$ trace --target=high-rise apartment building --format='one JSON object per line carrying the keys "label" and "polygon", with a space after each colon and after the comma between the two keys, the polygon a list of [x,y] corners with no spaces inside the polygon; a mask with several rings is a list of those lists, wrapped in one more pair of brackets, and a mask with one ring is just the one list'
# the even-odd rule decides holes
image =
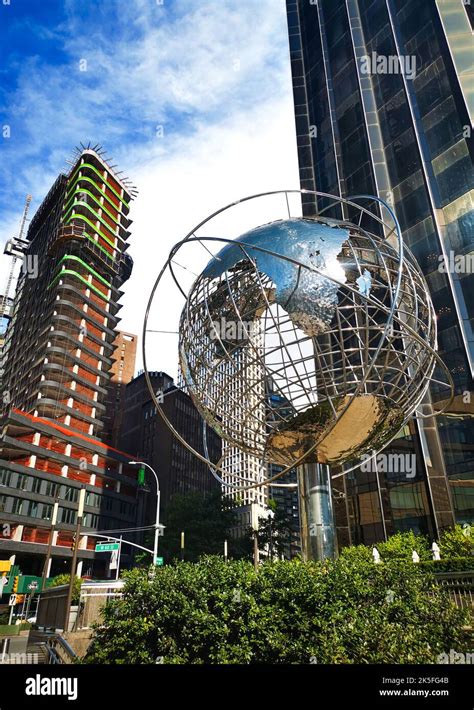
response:
{"label": "high-rise apartment building", "polygon": [[110,378],[108,386],[108,395],[106,403],[104,440],[115,447],[119,445],[120,432],[125,400],[125,387],[133,378],[135,369],[137,342],[138,338],[134,334],[118,331],[114,341],[114,352],[113,363],[110,369]]}
{"label": "high-rise apartment building", "polygon": [[[450,0],[287,0],[287,11],[301,187],[344,197],[355,195],[377,195],[393,205],[406,243],[417,259],[425,275],[437,315],[439,350],[455,382],[456,396],[445,417],[412,421],[388,451],[417,455],[416,471],[382,470],[357,471],[335,482],[335,506],[340,544],[375,541],[396,530],[411,529],[433,535],[456,521],[469,524],[474,519],[474,389],[474,278],[470,256],[474,250],[474,210],[473,129],[474,123],[473,14],[469,3]],[[442,405],[447,389],[434,385],[424,404],[425,414]],[[327,199],[305,195],[303,199],[304,216],[312,216],[327,204]],[[351,219],[351,209],[343,216],[338,208],[324,214]],[[375,230],[379,229],[373,219],[362,226]],[[364,206],[377,210],[377,205],[366,202]]]}
{"label": "high-rise apartment building", "polygon": [[60,569],[70,555],[80,487],[86,489],[84,533],[79,546],[80,571],[92,571],[97,531],[130,527],[136,524],[137,494],[136,471],[128,465],[129,455],[103,442],[104,418],[114,352],[121,286],[131,276],[132,260],[127,253],[130,221],[128,214],[133,192],[114,172],[97,151],[86,148],[78,157],[69,174],[59,176],[30,223],[20,276],[4,347],[3,380],[3,419],[0,443],[0,475],[2,520],[11,524],[11,538],[0,538],[0,553],[17,555],[24,571],[40,571],[43,562],[54,501],[59,500],[58,525],[53,538],[53,569]]}

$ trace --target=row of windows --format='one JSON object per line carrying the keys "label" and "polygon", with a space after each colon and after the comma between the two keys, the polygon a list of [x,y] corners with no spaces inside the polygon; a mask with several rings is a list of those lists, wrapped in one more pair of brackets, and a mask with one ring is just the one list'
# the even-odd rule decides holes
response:
{"label": "row of windows", "polygon": [[0,486],[15,488],[21,491],[30,492],[41,495],[68,501],[73,503],[78,501],[78,489],[62,484],[57,483],[37,477],[11,471],[7,469],[0,469]]}
{"label": "row of windows", "polygon": [[[29,492],[74,503],[78,502],[79,489],[63,484],[61,484],[25,474],[15,472],[2,468],[0,471],[0,487],[5,487],[14,488],[20,491]],[[98,508],[102,511],[111,511],[115,510],[123,515],[131,516],[133,513],[134,505],[125,501],[116,501],[110,497],[87,491],[85,501],[85,505]],[[67,519],[62,522],[69,522]]]}
{"label": "row of windows", "polygon": [[[51,521],[53,509],[53,505],[49,504],[17,497],[15,496],[0,495],[0,512],[5,513],[33,518],[45,521]],[[85,513],[83,520],[83,525],[87,528],[95,528],[110,529],[119,528],[124,525],[121,521],[111,518],[102,518],[99,514]],[[59,507],[58,514],[58,523],[75,525],[77,521],[77,511],[73,509]],[[124,503],[123,505],[132,508],[129,504]]]}

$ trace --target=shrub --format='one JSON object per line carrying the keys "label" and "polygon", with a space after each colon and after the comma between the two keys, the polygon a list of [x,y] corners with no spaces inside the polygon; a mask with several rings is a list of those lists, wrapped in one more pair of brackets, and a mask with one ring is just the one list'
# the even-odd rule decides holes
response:
{"label": "shrub", "polygon": [[421,566],[433,573],[466,572],[473,572],[474,568],[474,559],[471,557],[461,557],[457,558],[443,559],[435,561],[433,560],[419,562]]}
{"label": "shrub", "polygon": [[440,549],[440,555],[442,559],[449,558],[454,558],[467,557],[474,554],[474,538],[470,528],[463,529],[460,525],[456,525],[454,528],[448,529],[441,534],[439,543]]}
{"label": "shrub", "polygon": [[298,560],[264,563],[256,573],[247,561],[225,561],[216,557],[205,557],[198,564],[180,563],[152,570],[136,569],[127,574],[123,598],[112,601],[103,611],[103,623],[97,627],[85,662],[100,663],[155,663],[158,656],[166,663],[271,663],[367,663],[434,663],[438,654],[454,649],[469,651],[462,627],[467,621],[466,614],[454,607],[430,573],[410,560],[392,559],[376,566],[361,549],[353,548],[336,560],[323,563],[304,563]]}
{"label": "shrub", "polygon": [[412,553],[415,549],[421,560],[428,560],[432,558],[429,541],[425,536],[417,535],[410,530],[409,532],[397,533],[388,538],[387,540],[376,545],[382,559],[403,559],[412,561]]}
{"label": "shrub", "polygon": [[[69,585],[70,581],[70,574],[65,573],[58,575],[51,580],[49,582],[47,586],[50,587],[54,587],[64,585]],[[80,592],[83,581],[81,578],[76,577],[74,580],[72,600],[72,604],[78,604],[80,599]]]}

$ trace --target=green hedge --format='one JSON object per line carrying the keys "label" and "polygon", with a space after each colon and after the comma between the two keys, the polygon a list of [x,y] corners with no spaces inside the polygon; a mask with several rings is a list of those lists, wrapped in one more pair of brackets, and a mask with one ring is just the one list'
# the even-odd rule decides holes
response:
{"label": "green hedge", "polygon": [[458,558],[453,558],[445,560],[442,559],[437,561],[432,560],[428,561],[420,561],[420,566],[434,573],[465,572],[471,572],[474,576],[474,559],[471,557],[460,557]]}
{"label": "green hedge", "polygon": [[18,625],[0,625],[0,636],[15,636],[19,634],[20,630],[20,626]]}
{"label": "green hedge", "polygon": [[219,557],[205,557],[198,564],[182,562],[150,570],[136,569],[127,573],[123,597],[110,602],[103,611],[103,621],[96,629],[85,662],[111,664],[153,664],[160,661],[172,664],[224,664],[437,663],[440,655],[454,648],[459,652],[471,651],[465,630],[469,615],[453,605],[444,589],[424,567],[406,560],[393,559],[377,565],[359,549],[357,554],[322,563],[304,563],[298,560],[263,563],[256,573],[251,563],[244,561],[224,561]]}

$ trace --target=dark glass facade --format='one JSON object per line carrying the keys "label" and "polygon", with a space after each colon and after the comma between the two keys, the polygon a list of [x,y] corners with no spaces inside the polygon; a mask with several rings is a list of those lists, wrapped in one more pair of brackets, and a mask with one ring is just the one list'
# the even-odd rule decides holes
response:
{"label": "dark glass facade", "polygon": [[[436,0],[287,0],[287,9],[301,188],[343,196],[376,194],[394,207],[406,245],[413,251],[425,275],[437,314],[439,350],[454,380],[457,394],[445,417],[413,421],[387,451],[417,454],[416,474],[409,477],[384,471],[358,472],[335,479],[335,506],[340,544],[377,541],[395,530],[413,529],[433,536],[454,522],[469,523],[474,519],[473,445],[474,439],[473,403],[474,345],[474,274],[468,263],[462,271],[452,267],[452,258],[466,257],[474,251],[473,84],[473,39],[469,13],[460,1]],[[304,215],[309,216],[325,208],[327,199],[306,194],[303,198]],[[442,404],[447,389],[433,385],[423,407],[425,412]],[[367,221],[363,226],[376,232],[377,226]]]}

